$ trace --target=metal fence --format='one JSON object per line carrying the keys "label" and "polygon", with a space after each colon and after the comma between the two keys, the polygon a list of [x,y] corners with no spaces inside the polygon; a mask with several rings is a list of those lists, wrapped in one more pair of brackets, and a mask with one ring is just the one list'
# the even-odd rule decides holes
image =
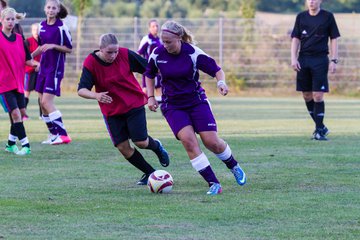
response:
{"label": "metal fence", "polygon": [[[251,87],[257,87],[286,88],[294,85],[295,73],[290,67],[290,46],[291,42],[290,35],[295,19],[295,15],[282,15],[258,13],[256,19],[175,19],[185,26],[194,34],[197,45],[214,58],[225,71],[232,88]],[[67,56],[66,71],[64,87],[76,88],[82,67],[75,64],[81,62],[97,47],[100,35],[109,32],[115,33],[120,41],[120,45],[136,51],[143,35],[147,33],[147,23],[149,19],[129,18],[89,18],[84,21],[82,28],[83,33],[81,39],[76,39],[76,28],[71,28],[74,47],[79,40],[80,46],[79,55],[71,54]],[[358,24],[360,18],[360,14],[335,14],[336,19],[342,36],[339,41],[339,52],[340,60],[337,73],[330,76],[330,81],[333,88],[344,89],[355,89],[360,87],[360,28]],[[25,19],[22,23],[26,37],[30,37],[30,24],[43,19]],[[167,19],[159,19],[160,25]],[[202,73],[203,79],[209,79],[206,75]],[[69,22],[70,27],[74,22]]]}

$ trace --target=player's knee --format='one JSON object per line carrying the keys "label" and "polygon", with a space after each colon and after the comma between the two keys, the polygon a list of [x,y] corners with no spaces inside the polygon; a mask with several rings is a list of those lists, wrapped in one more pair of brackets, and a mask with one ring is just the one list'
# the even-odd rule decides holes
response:
{"label": "player's knee", "polygon": [[218,139],[211,139],[203,141],[204,146],[209,150],[213,152],[218,153],[222,151],[224,147],[222,142],[217,140]]}
{"label": "player's knee", "polygon": [[20,109],[16,109],[11,112],[11,117],[14,123],[15,122],[20,122],[22,120],[21,113],[19,110]]}
{"label": "player's knee", "polygon": [[138,141],[133,143],[138,147],[142,149],[146,148],[148,145],[149,144],[147,140],[143,140],[145,141]]}

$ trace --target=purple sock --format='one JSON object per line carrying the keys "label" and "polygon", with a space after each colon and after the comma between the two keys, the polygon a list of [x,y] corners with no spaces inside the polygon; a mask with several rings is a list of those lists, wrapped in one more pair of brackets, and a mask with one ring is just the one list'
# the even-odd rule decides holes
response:
{"label": "purple sock", "polygon": [[47,126],[47,127],[49,131],[52,135],[56,135],[58,134],[55,127],[54,128],[54,124],[50,121],[50,119],[48,115],[43,115],[42,117]]}
{"label": "purple sock", "polygon": [[215,174],[212,169],[210,165],[205,168],[199,171],[200,175],[206,180],[204,181],[207,181],[210,187],[212,184],[213,183],[219,183],[218,179],[216,178]]}
{"label": "purple sock", "polygon": [[229,159],[222,161],[226,164],[227,168],[231,169],[237,165],[238,163],[231,154],[230,158],[227,158]]}
{"label": "purple sock", "polygon": [[57,133],[62,136],[67,136],[67,132],[63,123],[62,118],[61,112],[57,110],[49,114],[49,118],[53,125],[56,130]]}

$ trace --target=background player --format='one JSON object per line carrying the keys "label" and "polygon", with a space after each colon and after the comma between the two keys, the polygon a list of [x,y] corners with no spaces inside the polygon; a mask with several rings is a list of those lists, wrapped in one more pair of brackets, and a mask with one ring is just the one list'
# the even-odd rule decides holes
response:
{"label": "background player", "polygon": [[[160,39],[158,35],[159,27],[158,21],[155,19],[150,19],[148,23],[148,29],[149,33],[143,37],[141,41],[137,52],[141,55],[148,60],[151,53],[155,48],[161,46],[162,44]],[[160,83],[161,79],[161,75],[157,74],[155,78],[155,82],[156,96],[157,100],[160,100],[162,95],[161,91],[161,87]],[[145,93],[146,91],[146,82],[144,74],[142,77],[142,86]]]}
{"label": "background player", "polygon": [[[17,14],[14,8],[6,8],[1,11],[1,21],[3,25],[0,35],[0,101],[5,111],[9,113],[11,126],[8,142],[4,150],[19,155],[27,155],[31,153],[30,144],[26,134],[25,128],[22,120],[22,116],[25,112],[24,89],[25,64],[36,67],[36,63],[33,62],[31,56],[24,43],[23,38],[18,34],[12,32],[15,25],[15,21]],[[19,139],[23,148],[19,151],[15,141]]]}
{"label": "background player", "polygon": [[[325,113],[324,93],[329,91],[328,80],[328,72],[330,67],[331,74],[335,72],[338,61],[338,43],[337,39],[340,35],[335,19],[333,14],[320,8],[322,0],[306,0],[308,10],[300,13],[297,15],[294,27],[291,35],[292,39],[291,50],[291,66],[297,73],[297,83],[296,90],[302,92],[309,113],[315,123],[315,130],[313,134],[313,139],[318,140],[328,140],[326,136],[330,132],[323,122]],[[328,56],[329,52],[328,41],[330,37],[330,47],[331,55],[330,66]]]}
{"label": "background player", "polygon": [[[26,67],[25,72],[24,88],[25,100],[25,107],[26,109],[29,102],[30,93],[35,89],[36,81],[37,78],[40,65],[40,55],[37,56],[33,58],[37,63],[38,66],[35,68],[28,66]],[[26,39],[25,43],[31,53],[33,53],[38,47],[38,23],[33,23],[31,27],[32,36]],[[40,98],[38,98],[38,100],[40,116],[41,118],[42,114],[40,104]],[[24,120],[28,118],[27,114],[26,116],[25,114],[24,119]]]}
{"label": "background player", "polygon": [[46,144],[54,145],[71,143],[71,139],[66,130],[62,120],[62,114],[56,107],[54,102],[55,96],[60,96],[61,92],[61,82],[64,75],[66,54],[72,52],[72,39],[68,28],[61,19],[65,18],[68,14],[68,12],[64,5],[57,0],[47,0],[44,9],[47,19],[41,22],[39,28],[39,47],[32,54],[34,57],[41,53],[40,69],[37,80],[36,86],[36,90],[39,94],[40,101],[43,114],[43,119],[47,126],[50,133],[47,139],[41,143]]}

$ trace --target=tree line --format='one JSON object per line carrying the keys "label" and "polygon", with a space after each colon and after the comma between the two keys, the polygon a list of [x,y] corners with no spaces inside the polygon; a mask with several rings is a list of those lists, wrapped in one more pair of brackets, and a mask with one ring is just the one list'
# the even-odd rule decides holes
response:
{"label": "tree line", "polygon": [[[289,1],[279,0],[226,0],[221,1],[217,0],[115,0],[61,0],[70,10],[71,14],[76,15],[81,8],[81,4],[85,6],[83,14],[89,17],[118,17],[169,18],[216,18],[220,17],[233,18],[242,17],[249,18],[254,17],[255,11],[261,11],[277,13],[295,13],[305,9],[305,0],[293,0]],[[26,12],[29,17],[44,17],[43,7],[46,0],[29,1],[19,0],[9,0],[9,5],[15,8],[19,12]],[[343,12],[347,13],[352,12],[358,13],[360,10],[360,0],[323,0],[323,7],[328,10],[335,12]]]}

